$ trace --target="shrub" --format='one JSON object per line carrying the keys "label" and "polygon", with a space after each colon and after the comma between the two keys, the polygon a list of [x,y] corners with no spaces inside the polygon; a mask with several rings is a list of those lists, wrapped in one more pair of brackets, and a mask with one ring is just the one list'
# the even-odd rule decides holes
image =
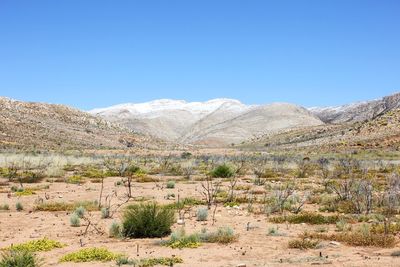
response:
{"label": "shrub", "polygon": [[7,204],[2,204],[4,205],[0,205],[0,210],[6,210],[4,211],[9,210],[9,205]]}
{"label": "shrub", "polygon": [[116,262],[117,266],[126,265],[131,265],[139,267],[151,267],[161,265],[168,266],[172,266],[175,264],[183,263],[182,259],[178,257],[169,257],[151,258],[138,260],[132,259],[130,259],[126,257],[119,257]]}
{"label": "shrub", "polygon": [[316,248],[319,243],[318,241],[304,238],[302,239],[297,239],[289,241],[289,245],[288,243],[289,248],[300,249],[304,250],[305,249],[312,249]]}
{"label": "shrub", "polygon": [[332,234],[310,233],[305,233],[302,235],[304,239],[305,238],[336,241],[343,242],[352,246],[364,246],[369,247],[367,246],[378,247],[393,247],[396,243],[395,237],[393,235],[377,234],[372,233],[368,231],[355,231],[347,232]]}
{"label": "shrub", "polygon": [[36,252],[49,251],[56,248],[60,248],[65,247],[65,245],[57,241],[52,240],[45,238],[42,239],[29,241],[24,243],[18,244],[8,248],[6,249],[17,251],[23,251]]}
{"label": "shrub", "polygon": [[200,239],[202,242],[226,244],[231,243],[237,240],[238,236],[234,234],[234,232],[232,228],[228,227],[220,227],[214,232],[209,232],[208,233],[206,229],[203,229],[201,234],[200,235]]}
{"label": "shrub", "polygon": [[79,206],[79,207],[75,209],[74,214],[80,218],[83,218],[86,211],[84,207],[83,206]]}
{"label": "shrub", "polygon": [[211,176],[215,178],[228,178],[233,176],[234,174],[234,172],[231,167],[226,164],[223,164],[216,167],[216,168],[211,171]]}
{"label": "shrub", "polygon": [[391,255],[393,257],[400,257],[400,250],[399,250],[392,252]]}
{"label": "shrub", "polygon": [[78,251],[64,255],[60,260],[60,262],[85,262],[100,261],[105,262],[115,260],[121,256],[120,254],[115,254],[104,248],[85,248]]}
{"label": "shrub", "polygon": [[70,225],[73,227],[79,227],[80,225],[80,217],[75,213],[73,213],[70,218]]}
{"label": "shrub", "polygon": [[154,202],[153,203],[141,204],[132,205],[128,206],[124,213],[123,220],[123,235],[126,237],[140,238],[143,237],[162,237],[167,235],[171,233],[171,227],[175,219],[174,212],[172,209],[166,206],[161,206]]}
{"label": "shrub", "polygon": [[122,233],[120,224],[118,224],[118,223],[114,221],[110,226],[109,231],[109,236],[111,237],[118,238],[122,236]]}
{"label": "shrub", "polygon": [[105,207],[101,209],[101,216],[104,220],[105,219],[110,217],[110,209],[106,207]]}
{"label": "shrub", "polygon": [[75,184],[81,184],[85,182],[85,180],[82,176],[78,175],[74,175],[70,177],[69,177],[66,182],[68,183]]}
{"label": "shrub", "polygon": [[197,221],[206,221],[208,216],[208,209],[206,208],[201,208],[197,209],[196,213]]}
{"label": "shrub", "polygon": [[186,235],[186,234],[183,228],[182,228],[172,234],[169,240],[161,243],[162,245],[167,246],[173,248],[196,248],[200,246],[200,238],[198,234],[196,234]]}
{"label": "shrub", "polygon": [[170,180],[170,181],[167,182],[166,186],[168,189],[172,189],[175,188],[175,181]]}
{"label": "shrub", "polygon": [[16,205],[16,210],[18,211],[22,211],[24,209],[22,204],[19,202],[17,202]]}
{"label": "shrub", "polygon": [[276,223],[283,223],[287,221],[288,222],[294,224],[306,223],[311,224],[331,224],[335,223],[340,219],[339,216],[335,215],[329,216],[322,216],[324,215],[308,212],[302,212],[304,213],[290,215],[288,216],[278,216],[270,218],[270,221]]}
{"label": "shrub", "polygon": [[279,228],[277,227],[272,227],[268,229],[268,231],[267,235],[270,236],[282,236],[283,234],[279,232]]}
{"label": "shrub", "polygon": [[42,260],[37,257],[36,255],[31,252],[24,250],[8,250],[3,252],[2,252],[0,257],[0,267],[37,267],[42,266]]}

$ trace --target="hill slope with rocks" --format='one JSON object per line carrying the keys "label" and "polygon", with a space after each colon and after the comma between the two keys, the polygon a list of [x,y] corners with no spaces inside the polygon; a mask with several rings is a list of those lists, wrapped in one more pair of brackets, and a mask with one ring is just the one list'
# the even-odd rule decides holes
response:
{"label": "hill slope with rocks", "polygon": [[88,149],[111,148],[141,147],[145,146],[153,140],[149,138],[120,127],[103,119],[91,115],[87,113],[66,106],[41,103],[25,102],[15,100],[3,97],[0,97],[0,148],[37,149]]}

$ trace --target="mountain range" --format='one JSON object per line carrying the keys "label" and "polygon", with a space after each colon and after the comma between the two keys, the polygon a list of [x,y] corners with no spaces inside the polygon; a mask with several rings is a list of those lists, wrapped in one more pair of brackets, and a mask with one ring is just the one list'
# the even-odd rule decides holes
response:
{"label": "mountain range", "polygon": [[389,111],[400,107],[400,92],[380,99],[355,103],[334,107],[323,107],[305,108],[297,105],[286,103],[276,103],[264,105],[246,105],[237,100],[231,99],[215,99],[205,102],[188,102],[181,100],[173,100],[165,99],[137,104],[130,103],[92,110],[89,113],[119,124],[130,129],[150,135],[171,142],[187,144],[198,144],[212,146],[223,146],[231,144],[238,144],[258,137],[273,135],[284,131],[323,125],[351,123],[371,120]]}
{"label": "mountain range", "polygon": [[[311,146],[320,143],[350,142],[350,139],[356,142],[388,135],[381,130],[390,124],[390,133],[397,134],[400,123],[397,119],[400,107],[400,92],[377,100],[354,103],[336,107],[319,107],[307,108],[287,103],[275,103],[263,105],[246,105],[237,100],[224,98],[211,100],[204,102],[188,102],[181,100],[162,99],[138,104],[130,103],[95,109],[87,112],[62,105],[18,101],[0,96],[0,148],[17,147],[73,149],[144,147],[158,147],[163,144],[215,146],[216,147],[246,144],[269,145],[283,145],[294,144],[300,146]],[[384,117],[389,119],[385,127],[378,127],[386,123],[381,121]],[[363,139],[361,134],[369,137]],[[375,131],[371,125],[378,128]]]}
{"label": "mountain range", "polygon": [[164,99],[138,104],[123,104],[101,109],[95,109],[88,112],[95,115],[133,130],[151,135],[172,142],[218,146],[240,143],[254,136],[277,132],[298,127],[321,125],[322,121],[308,110],[296,105],[285,103],[277,103],[265,105],[246,105],[237,100],[231,99],[215,99],[205,102],[187,102],[180,100],[173,100]]}

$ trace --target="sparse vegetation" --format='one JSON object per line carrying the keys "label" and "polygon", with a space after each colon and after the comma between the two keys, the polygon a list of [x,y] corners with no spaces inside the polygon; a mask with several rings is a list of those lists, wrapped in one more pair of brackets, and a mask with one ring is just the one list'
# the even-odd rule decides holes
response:
{"label": "sparse vegetation", "polygon": [[85,248],[78,251],[64,255],[60,260],[60,262],[76,262],[74,263],[83,262],[96,262],[94,261],[106,262],[115,260],[120,257],[121,257],[121,254],[117,254],[109,251],[108,249],[104,248]]}

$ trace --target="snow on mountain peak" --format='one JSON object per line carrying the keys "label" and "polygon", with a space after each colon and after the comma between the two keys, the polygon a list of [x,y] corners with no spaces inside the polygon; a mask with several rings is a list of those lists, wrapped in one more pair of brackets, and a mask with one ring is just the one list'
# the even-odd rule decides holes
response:
{"label": "snow on mountain peak", "polygon": [[173,110],[180,110],[187,111],[194,114],[200,115],[205,115],[212,112],[216,110],[222,106],[233,107],[236,109],[244,109],[248,108],[248,106],[235,99],[221,98],[214,99],[204,102],[189,102],[182,100],[164,99],[160,99],[147,102],[143,103],[129,103],[121,104],[105,108],[94,109],[88,112],[94,114],[113,114],[122,112],[127,111],[133,114],[143,115],[151,113]]}

